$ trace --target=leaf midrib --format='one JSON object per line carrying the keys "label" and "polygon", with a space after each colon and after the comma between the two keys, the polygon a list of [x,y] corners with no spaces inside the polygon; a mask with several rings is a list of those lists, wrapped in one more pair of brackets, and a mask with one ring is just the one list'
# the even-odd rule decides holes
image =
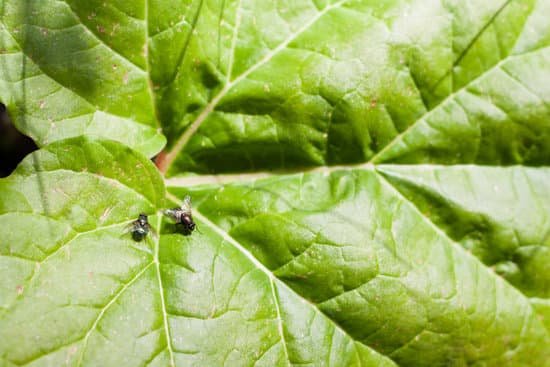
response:
{"label": "leaf midrib", "polygon": [[[147,12],[146,14],[145,25],[146,37],[145,35],[146,63],[146,70],[143,69],[125,57],[106,43],[83,23],[78,15],[66,1],[62,0],[56,0],[65,4],[80,26],[81,26],[100,44],[104,46],[114,54],[130,64],[136,71],[141,73],[146,77],[148,86],[151,103],[151,107],[155,113],[154,119],[157,129],[161,126],[155,101],[155,95],[154,90],[150,76],[150,62],[148,48],[149,48],[148,25]],[[144,126],[151,127],[149,124],[135,120],[128,116],[119,115],[103,109],[99,109],[98,106],[76,91],[63,84],[52,75],[48,73],[25,52],[21,44],[12,34],[9,28],[2,22],[4,28],[7,34],[19,49],[18,53],[22,54],[26,59],[39,69],[40,72],[50,80],[62,88],[69,91],[86,103],[90,111],[82,114],[70,117],[78,117],[92,114],[96,112],[101,112],[119,118],[129,120]],[[37,74],[28,78],[24,74],[21,81],[37,76]],[[144,0],[147,5],[150,0]]]}
{"label": "leaf midrib", "polygon": [[[349,333],[333,320],[329,318],[314,304],[297,293],[277,277],[263,264],[227,232],[217,225],[196,209],[194,209],[193,214],[196,218],[208,225],[213,231],[234,247],[244,256],[259,270],[266,275],[272,287],[275,286],[275,282],[289,292],[294,294],[307,304],[320,315],[329,320],[331,324],[343,334],[350,338],[354,342],[363,345],[378,354],[391,360],[389,356],[381,354],[372,347],[352,337]],[[285,354],[290,365],[290,360],[289,358],[282,328],[282,324],[278,328],[281,338],[281,342],[284,344]],[[272,288],[273,300],[276,305],[276,309],[279,317],[279,321],[282,323],[282,319],[279,310],[278,297],[275,296],[275,290]],[[181,205],[180,199],[167,191],[167,198],[173,202],[174,204]]]}
{"label": "leaf midrib", "polygon": [[71,5],[64,0],[57,0],[67,6],[67,7],[78,22],[78,24],[82,26],[91,36],[106,47],[112,52],[116,55],[124,60],[135,68],[143,73],[147,73],[143,68],[124,56],[118,51],[108,44],[83,22],[81,18],[77,12],[71,7]]}
{"label": "leaf midrib", "polygon": [[[159,169],[163,175],[165,175],[179,154],[203,123],[214,110],[217,105],[232,88],[266,63],[270,61],[272,57],[285,48],[294,40],[324,15],[333,9],[341,6],[349,0],[342,0],[334,4],[327,6],[295,33],[280,44],[263,58],[232,81],[228,80],[222,89],[206,106],[194,121],[187,127],[174,146],[158,164]],[[381,163],[380,158],[395,145],[402,141],[404,137],[423,121],[438,111],[457,96],[477,82],[488,76],[495,70],[501,67],[512,59],[538,52],[548,47],[541,48],[522,53],[515,54],[511,53],[467,83],[459,89],[451,93],[432,108],[419,117],[403,131],[397,135],[385,146],[371,157],[366,163]],[[485,32],[511,2],[511,0],[508,0],[502,5],[482,28],[466,48],[453,63],[453,68],[466,55],[473,45]],[[520,36],[520,34],[511,48],[513,50]],[[453,72],[451,68],[447,74]]]}
{"label": "leaf midrib", "polygon": [[184,148],[190,139],[195,133],[225,95],[236,85],[237,85],[255,71],[268,62],[276,55],[283,50],[294,40],[309,28],[322,17],[333,9],[340,7],[349,0],[341,0],[333,4],[328,5],[320,11],[294,33],[288,37],[276,47],[269,52],[261,59],[245,71],[238,76],[232,81],[228,80],[222,89],[206,106],[194,121],[189,125],[178,139],[172,149],[170,150],[159,164],[159,170],[164,174],[167,172],[178,155]]}
{"label": "leaf midrib", "polygon": [[[168,314],[166,306],[166,302],[160,267],[159,255],[160,249],[160,235],[155,239],[154,250],[154,257],[153,262],[155,265],[156,275],[159,288],[159,294],[161,303],[161,307],[165,337],[166,337],[167,348],[169,352],[170,362],[170,366],[175,367],[174,353],[172,345],[172,340],[170,330],[168,323]],[[157,230],[161,233],[162,216],[158,214],[157,225]]]}
{"label": "leaf midrib", "polygon": [[[69,225],[71,229],[75,234],[61,242],[57,248],[40,260],[36,260],[26,259],[30,262],[34,262],[36,264],[31,275],[28,279],[26,279],[23,287],[24,291],[32,283],[36,276],[39,272],[40,267],[44,264],[50,259],[57,255],[61,251],[82,236],[86,236],[92,233],[99,232],[127,224],[131,223],[134,219],[116,223],[105,226],[100,226],[88,231],[79,232],[75,230]],[[18,297],[16,297],[12,303],[5,307],[3,311],[0,315],[0,320],[3,319],[17,302]],[[31,212],[28,214],[36,214]]]}
{"label": "leaf midrib", "polygon": [[[504,278],[498,274],[489,270],[480,260],[454,240],[444,231],[428,218],[423,215],[415,204],[401,194],[398,189],[394,186],[381,174],[376,169],[372,164],[365,164],[361,167],[367,168],[375,173],[379,181],[404,202],[408,204],[422,219],[428,225],[440,236],[449,242],[460,253],[479,265],[479,268],[483,270],[489,277],[494,279],[495,283],[502,282],[508,287],[517,293],[518,298],[521,298],[533,314],[538,314],[537,310],[531,303],[529,298],[513,285]],[[326,316],[317,306],[301,296],[287,286],[284,282],[280,280],[264,265],[230,235],[225,231],[195,209],[194,215],[213,229],[217,233],[240,252],[244,255],[259,269],[268,276],[270,282],[277,282],[306,302],[318,312]],[[343,329],[333,320],[329,318],[332,324],[353,340],[375,351],[373,347],[353,338],[349,333]],[[167,198],[178,204],[179,200],[169,192],[167,192]],[[550,331],[542,327],[547,338],[550,339]],[[386,357],[391,359],[391,355],[383,355]],[[522,335],[525,327],[523,324],[522,331]],[[526,318],[530,313],[526,312]],[[404,346],[401,346],[395,350],[398,350]]]}
{"label": "leaf midrib", "polygon": [[109,301],[101,310],[89,329],[85,335],[83,339],[83,343],[82,350],[80,354],[79,359],[77,363],[77,367],[81,366],[87,347],[89,338],[93,331],[96,329],[97,325],[102,318],[105,313],[120,297],[129,288],[145,273],[150,266],[154,264],[154,260],[145,265],[143,268],[118,290],[116,291],[114,295]]}

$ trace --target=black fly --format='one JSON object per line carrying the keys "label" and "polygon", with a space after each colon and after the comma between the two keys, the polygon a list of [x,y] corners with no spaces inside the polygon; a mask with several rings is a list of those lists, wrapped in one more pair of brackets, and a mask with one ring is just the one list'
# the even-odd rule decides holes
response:
{"label": "black fly", "polygon": [[195,230],[196,226],[194,222],[192,217],[191,202],[191,198],[187,195],[184,199],[182,207],[170,209],[165,210],[165,214],[175,220],[177,225],[178,224],[182,225],[184,234],[189,235]]}
{"label": "black fly", "polygon": [[148,222],[148,217],[144,214],[139,214],[138,219],[132,222],[129,227],[127,231],[131,232],[132,238],[137,242],[141,241],[148,235],[151,230],[151,226]]}

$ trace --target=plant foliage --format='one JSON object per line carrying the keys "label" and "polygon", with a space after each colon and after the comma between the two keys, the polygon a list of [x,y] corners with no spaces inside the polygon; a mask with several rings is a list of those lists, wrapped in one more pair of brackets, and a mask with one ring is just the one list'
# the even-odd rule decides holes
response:
{"label": "plant foliage", "polygon": [[[550,0],[433,1],[429,0],[302,0],[297,1],[253,0],[113,0],[0,0],[0,97],[17,127],[42,148],[25,159],[11,176],[0,181],[0,366],[291,366],[550,366]],[[189,236],[161,213],[165,208],[180,206],[185,195],[191,195],[197,230]],[[148,214],[153,234],[136,243],[127,229],[140,213]]]}

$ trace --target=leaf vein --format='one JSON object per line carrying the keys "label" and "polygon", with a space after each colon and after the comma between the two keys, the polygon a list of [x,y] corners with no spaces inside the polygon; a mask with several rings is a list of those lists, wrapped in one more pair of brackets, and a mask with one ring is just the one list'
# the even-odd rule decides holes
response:
{"label": "leaf vein", "polygon": [[77,364],[77,367],[81,366],[87,346],[89,338],[91,334],[96,328],[99,322],[102,318],[105,313],[117,300],[131,285],[137,281],[154,262],[153,261],[149,263],[141,270],[127,283],[123,287],[119,289],[111,299],[101,310],[88,331],[85,335],[83,342],[82,350]]}
{"label": "leaf vein", "polygon": [[421,116],[404,130],[400,133],[389,143],[381,150],[373,156],[370,159],[367,163],[381,163],[380,161],[381,157],[395,145],[403,140],[406,135],[407,135],[423,121],[425,121],[431,116],[453,100],[460,94],[466,91],[470,87],[477,82],[488,76],[497,69],[502,69],[502,66],[507,63],[512,59],[521,57],[538,52],[550,47],[550,46],[521,54],[510,55],[503,59],[492,67],[459,89],[450,94],[443,100],[431,109]]}
{"label": "leaf vein", "polygon": [[279,298],[275,289],[273,278],[269,278],[273,300],[275,305],[277,316],[277,324],[279,335],[280,333],[281,343],[283,344],[283,348],[288,365],[291,366],[291,363],[284,335],[284,331],[282,322],[283,322],[280,310],[279,303]]}
{"label": "leaf vein", "polygon": [[128,63],[142,72],[147,72],[143,68],[139,66],[121,54],[119,52],[109,45],[94,32],[83,22],[81,18],[75,10],[64,0],[55,0],[61,3],[65,4],[72,14],[84,29],[86,29],[89,34],[96,40],[102,44],[108,49],[116,55]]}
{"label": "leaf vein", "polygon": [[[19,41],[16,40],[6,28],[6,30],[12,39],[17,45],[19,49],[18,53],[21,53],[24,57],[35,65],[39,69],[43,76],[45,76],[56,84],[69,91],[80,98],[93,111],[84,114],[81,116],[88,115],[94,112],[100,112],[123,119],[129,119],[128,116],[119,115],[97,108],[96,104],[93,103],[81,94],[58,81],[53,75],[46,72],[40,65],[33,61],[31,57],[25,53],[25,52]],[[28,78],[24,73],[20,81],[24,81],[34,77],[38,77],[42,75],[34,75]],[[132,121],[141,125],[148,126],[138,121],[132,120]]]}
{"label": "leaf vein", "polygon": [[[171,366],[175,367],[174,353],[173,351],[170,330],[168,323],[168,315],[166,305],[164,290],[160,268],[159,256],[160,242],[160,235],[155,241],[154,262],[156,270],[156,274],[159,288],[159,293],[161,304],[161,309],[163,318],[164,330],[166,338],[167,348],[169,352]],[[160,233],[161,230],[162,216],[159,215],[157,221],[157,229]]]}
{"label": "leaf vein", "polygon": [[[193,215],[198,219],[210,227],[213,231],[224,239],[228,243],[233,246],[247,258],[251,261],[253,265],[261,271],[273,282],[278,281],[279,284],[291,293],[296,294],[296,292],[290,288],[282,281],[277,278],[273,273],[238,242],[224,230],[210,220],[196,209],[195,208]],[[318,313],[317,315],[327,318],[331,322],[335,329],[338,329],[342,334],[372,350],[374,350],[368,345],[359,340],[357,340],[352,336],[335,321],[329,318],[314,304],[298,294],[296,295]],[[166,197],[176,204],[180,205],[182,204],[177,197],[168,192]]]}
{"label": "leaf vein", "polygon": [[177,141],[172,150],[167,153],[160,167],[162,172],[166,172],[173,162],[178,154],[186,145],[190,139],[195,133],[225,95],[236,85],[246,78],[255,71],[268,62],[276,55],[283,50],[294,40],[304,32],[323,16],[333,9],[340,7],[349,0],[341,0],[333,4],[326,6],[323,10],[319,12],[294,33],[269,52],[261,59],[237,77],[232,81],[225,84],[221,91],[210,101],[198,116],[187,128]]}
{"label": "leaf vein", "polygon": [[[497,311],[499,305],[497,301],[497,288],[507,285],[517,293],[518,298],[524,300],[531,312],[537,314],[536,310],[529,300],[529,298],[504,278],[493,271],[490,271],[480,260],[451,238],[448,235],[445,231],[440,228],[432,221],[421,213],[413,202],[401,194],[399,190],[379,172],[375,171],[381,183],[395,192],[395,194],[405,202],[409,203],[413,209],[419,214],[426,224],[433,228],[435,232],[439,234],[446,239],[461,253],[472,260],[476,265],[476,276],[479,276],[479,270],[484,269],[489,276],[495,279],[492,300],[494,301],[494,305],[493,309],[495,310],[494,317],[492,322],[495,323],[497,318]],[[542,327],[547,337],[550,338],[550,332],[544,327]]]}

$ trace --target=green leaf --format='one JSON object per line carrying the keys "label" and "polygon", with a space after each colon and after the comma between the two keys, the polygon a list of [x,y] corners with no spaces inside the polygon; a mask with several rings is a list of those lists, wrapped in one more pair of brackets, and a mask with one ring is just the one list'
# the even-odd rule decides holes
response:
{"label": "green leaf", "polygon": [[[0,22],[0,97],[19,127],[45,147],[27,158],[11,177],[0,180],[0,216],[5,229],[0,243],[0,365],[155,366],[550,366],[550,345],[550,33],[548,0],[432,1],[309,0],[288,2],[249,0],[178,1],[154,0],[142,1],[0,0],[2,15]],[[197,230],[189,236],[160,214],[163,208],[179,206],[185,195],[191,195]],[[155,233],[135,243],[126,228],[142,212],[147,214]],[[167,147],[156,160],[158,170],[144,157],[156,154],[164,144],[157,125],[167,139]],[[80,134],[84,137],[48,143]]]}
{"label": "green leaf", "polygon": [[125,228],[141,213],[149,214],[154,230],[161,230],[161,217],[154,214],[164,206],[164,187],[161,176],[146,158],[114,142],[79,138],[52,144],[27,158],[12,176],[0,181],[0,216],[6,232],[0,241],[0,332],[2,365],[97,365],[110,366],[151,364],[156,365],[242,365],[253,362],[264,366],[284,365],[289,362],[328,365],[394,365],[391,361],[351,337],[317,308],[291,290],[222,230],[206,219],[197,221],[202,231],[190,237],[183,236],[173,224],[164,226],[158,240],[154,235],[144,242],[134,242]]}
{"label": "green leaf", "polygon": [[145,14],[142,7],[135,7],[120,1],[110,5],[101,1],[71,1],[43,0],[37,1],[1,0],[0,8],[0,100],[5,104],[17,127],[36,141],[39,146],[65,138],[83,135],[104,137],[122,142],[150,156],[157,154],[167,142],[160,132],[150,85],[148,67],[145,57],[147,52]]}
{"label": "green leaf", "polygon": [[550,262],[550,233],[548,224],[550,209],[550,187],[547,183],[550,176],[550,169],[517,168],[496,168],[468,166],[455,166],[451,168],[439,166],[422,167],[414,166],[382,166],[379,170],[412,202],[418,207],[427,218],[448,233],[450,237],[476,256],[520,290],[530,297],[550,298],[550,274],[547,269]]}
{"label": "green leaf", "polygon": [[[190,171],[203,173],[246,171],[371,162],[380,163],[501,164],[545,165],[550,161],[550,83],[550,27],[546,21],[550,6],[547,0],[499,0],[480,2],[386,1],[378,5],[370,1],[301,1],[289,3],[242,0],[204,6],[197,2],[181,11],[189,21],[177,24],[178,13],[154,12],[154,26],[160,31],[151,39],[152,65],[161,65],[162,73],[152,73],[153,82],[159,85],[158,98],[159,113],[168,142],[167,155],[159,167],[171,176]],[[180,45],[181,55],[172,64],[165,59],[166,51]]]}
{"label": "green leaf", "polygon": [[[483,169],[472,166],[437,167],[377,166],[366,165],[350,169],[325,169],[319,172],[258,179],[250,175],[251,182],[185,189],[187,180],[171,181],[172,190],[178,197],[188,193],[195,198],[196,210],[229,235],[297,293],[314,304],[356,340],[390,357],[399,365],[467,365],[489,360],[488,365],[535,365],[548,362],[550,337],[543,303],[538,307],[538,300],[547,300],[550,281],[548,269],[549,227],[547,215],[550,203],[544,183],[550,180],[550,169],[503,168]],[[539,202],[531,215],[520,216],[535,200]],[[514,197],[514,190],[524,193],[521,197]],[[489,194],[494,190],[501,192],[499,196]],[[513,268],[508,274],[506,266]]]}

